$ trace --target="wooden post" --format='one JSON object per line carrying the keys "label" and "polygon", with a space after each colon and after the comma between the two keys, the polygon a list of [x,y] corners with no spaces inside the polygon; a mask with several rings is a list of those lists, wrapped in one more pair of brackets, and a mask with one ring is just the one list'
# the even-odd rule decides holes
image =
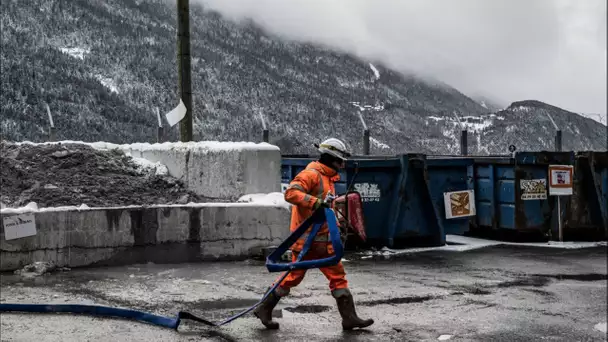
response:
{"label": "wooden post", "polygon": [[261,111],[259,115],[262,123],[263,132],[262,137],[263,142],[269,143],[269,131],[264,118],[263,113],[262,115]]}
{"label": "wooden post", "polygon": [[365,129],[364,131],[363,140],[363,149],[364,155],[369,155],[370,153],[370,134],[369,129]]}
{"label": "wooden post", "polygon": [[177,51],[178,77],[180,98],[181,98],[187,110],[186,115],[180,123],[180,140],[184,142],[193,141],[193,112],[191,84],[191,65],[190,42],[189,7],[189,0],[177,0],[178,19],[177,46]]}
{"label": "wooden post", "polygon": [[52,116],[52,114],[49,106],[48,103],[45,103],[45,106],[47,111],[49,122],[49,141],[55,141],[55,135],[56,135],[54,123]]}
{"label": "wooden post", "polygon": [[370,153],[370,132],[363,118],[361,111],[359,111],[358,114],[364,130],[363,133],[363,154],[365,155],[369,155]]}
{"label": "wooden post", "polygon": [[561,130],[557,130],[555,138],[555,151],[561,152],[562,150],[562,132]]}
{"label": "wooden post", "polygon": [[160,108],[156,107],[156,113],[158,121],[157,140],[158,143],[162,143],[164,140],[164,129],[163,127],[159,109]]}
{"label": "wooden post", "polygon": [[468,132],[466,129],[461,131],[460,145],[461,153],[462,156],[467,156],[468,154]]}
{"label": "wooden post", "polygon": [[263,132],[263,142],[264,142],[268,143],[269,141],[269,133],[268,129],[264,129]]}

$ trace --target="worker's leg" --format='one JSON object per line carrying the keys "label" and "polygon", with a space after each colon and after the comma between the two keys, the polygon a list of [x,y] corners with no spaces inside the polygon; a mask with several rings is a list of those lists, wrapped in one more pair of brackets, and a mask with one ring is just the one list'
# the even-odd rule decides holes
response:
{"label": "worker's leg", "polygon": [[320,269],[329,281],[329,286],[336,301],[342,320],[343,329],[348,330],[355,328],[363,328],[369,326],[375,322],[371,319],[364,320],[358,317],[355,309],[354,300],[348,286],[345,270],[342,263],[340,262],[336,265]]}
{"label": "worker's leg", "polygon": [[348,288],[348,282],[346,279],[346,275],[344,267],[341,261],[339,263],[333,266],[325,267],[319,269],[325,276],[329,281],[329,286],[331,291]]}
{"label": "worker's leg", "polygon": [[[277,294],[280,296],[285,296],[289,294],[291,288],[295,287],[301,283],[306,273],[306,270],[292,270],[276,289]],[[298,261],[297,260],[299,252],[292,251],[292,262]],[[306,261],[306,257],[311,257],[306,255],[302,258]]]}
{"label": "worker's leg", "polygon": [[[277,305],[281,298],[289,294],[291,288],[296,286],[301,283],[307,270],[292,270],[287,276],[273,292],[269,294],[266,298],[254,311],[255,316],[259,318],[264,326],[270,329],[279,329],[279,323],[272,320],[272,312],[275,306]],[[297,254],[295,251],[292,256],[292,260],[295,262],[297,258]],[[274,286],[279,279],[278,279],[271,285]]]}

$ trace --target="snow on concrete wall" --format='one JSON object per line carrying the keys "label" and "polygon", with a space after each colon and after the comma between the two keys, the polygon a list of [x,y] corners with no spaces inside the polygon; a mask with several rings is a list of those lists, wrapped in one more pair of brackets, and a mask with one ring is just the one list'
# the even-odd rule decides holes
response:
{"label": "snow on concrete wall", "polygon": [[[188,189],[202,196],[210,198],[234,201],[247,194],[281,192],[280,178],[281,158],[280,149],[276,146],[265,143],[239,142],[220,142],[210,141],[181,143],[183,142],[168,142],[159,144],[139,143],[121,145],[103,142],[60,141],[40,144],[84,144],[97,149],[120,149],[135,158],[144,158],[154,163],[159,162],[166,166],[170,175],[184,182]],[[29,142],[23,142],[20,144],[36,144]]]}
{"label": "snow on concrete wall", "polygon": [[[3,226],[0,231],[0,271],[14,270],[36,261],[52,261],[60,267],[73,267],[93,265],[115,265],[152,262],[159,263],[187,262],[201,260],[230,259],[237,260],[247,258],[261,248],[279,244],[289,233],[289,210],[277,205],[249,203],[211,203],[201,204],[144,207],[102,208],[78,210],[29,210],[35,214],[37,235],[6,241]],[[0,216],[15,215],[4,209]]]}

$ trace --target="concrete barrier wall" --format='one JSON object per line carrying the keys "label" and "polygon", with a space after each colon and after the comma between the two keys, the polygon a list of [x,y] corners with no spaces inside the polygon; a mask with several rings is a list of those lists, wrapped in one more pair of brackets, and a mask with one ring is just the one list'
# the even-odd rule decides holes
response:
{"label": "concrete barrier wall", "polygon": [[102,142],[63,141],[58,142],[36,143],[26,142],[22,144],[83,144],[102,150],[119,149],[137,158],[143,158],[153,163],[160,162],[166,166],[170,175],[184,182],[188,189],[202,196],[212,199],[218,199],[226,201],[235,201],[242,196],[249,194],[262,193],[272,193],[281,191],[281,156],[280,149],[276,146],[265,143],[239,142],[221,142],[209,141],[184,143],[180,142],[171,142],[151,144],[147,143],[117,144]]}
{"label": "concrete barrier wall", "polygon": [[[289,211],[285,207],[244,203],[221,204],[217,203],[192,206],[160,206],[150,207],[102,208],[82,210],[47,210],[35,212],[37,235],[6,241],[3,226],[0,231],[0,271],[14,270],[36,261],[52,261],[62,267],[74,267],[94,265],[120,265],[151,262],[158,263],[170,263],[206,260],[241,260],[258,253],[261,248],[279,244],[289,233]],[[2,213],[1,217],[16,214]]]}
{"label": "concrete barrier wall", "polygon": [[132,144],[124,145],[93,145],[94,147],[119,148],[135,157],[147,159],[152,162],[159,162],[167,166],[170,175],[183,181],[190,190],[205,197],[233,201],[247,194],[280,192],[281,153],[278,147],[267,144],[219,142],[199,142],[195,143]]}

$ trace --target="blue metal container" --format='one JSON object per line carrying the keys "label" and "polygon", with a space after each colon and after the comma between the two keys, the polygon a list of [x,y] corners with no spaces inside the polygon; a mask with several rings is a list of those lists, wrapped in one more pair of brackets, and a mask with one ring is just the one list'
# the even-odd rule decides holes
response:
{"label": "blue metal container", "polygon": [[574,152],[520,152],[511,157],[477,157],[474,161],[474,178],[476,198],[477,216],[471,221],[473,233],[479,232],[504,229],[521,232],[532,232],[544,234],[549,234],[557,224],[555,220],[556,215],[556,198],[549,196],[547,188],[548,182],[548,167],[553,164],[566,165],[572,165],[574,161]]}
{"label": "blue metal container", "polygon": [[574,193],[567,203],[567,211],[565,214],[565,221],[564,234],[567,239],[608,239],[608,152],[590,152],[578,152],[576,156],[574,175]]}
{"label": "blue metal container", "polygon": [[[343,194],[352,183],[352,190],[358,191],[362,195],[364,216],[366,223],[366,232],[369,244],[377,246],[397,247],[402,245],[421,244],[433,246],[445,244],[445,233],[442,226],[438,221],[439,212],[431,199],[428,180],[426,176],[426,156],[413,154],[400,156],[380,157],[356,156],[348,160],[346,168],[341,174],[341,180],[336,185],[337,194]],[[310,156],[284,156],[282,160],[282,182],[284,187],[315,158]]]}
{"label": "blue metal container", "polygon": [[473,159],[466,157],[449,157],[445,156],[439,157],[435,157],[427,156],[427,170],[429,182],[429,187],[433,203],[438,211],[437,217],[439,222],[446,234],[461,235],[469,231],[470,221],[472,217],[464,217],[447,219],[446,215],[446,210],[444,198],[444,193],[457,192],[467,190],[472,190],[472,199],[475,199],[475,191]]}

